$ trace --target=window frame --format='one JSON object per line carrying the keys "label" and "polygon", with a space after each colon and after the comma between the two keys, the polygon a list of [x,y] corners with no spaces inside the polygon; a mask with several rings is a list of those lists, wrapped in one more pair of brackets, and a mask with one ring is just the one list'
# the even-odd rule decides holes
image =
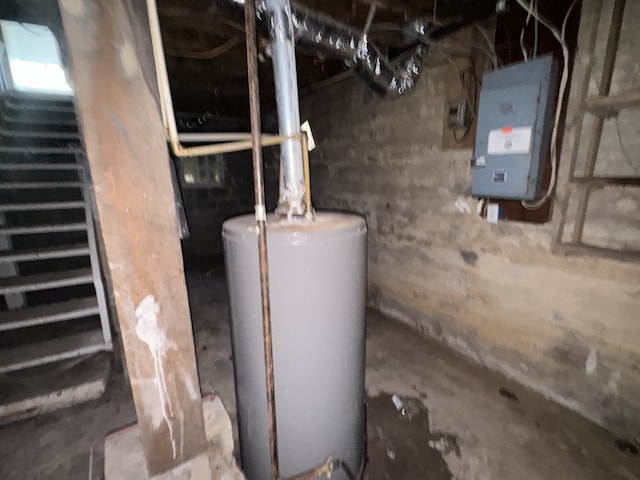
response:
{"label": "window frame", "polygon": [[[226,166],[224,154],[209,155],[192,157],[185,157],[179,158],[180,183],[183,188],[192,189],[224,189],[226,182]],[[187,162],[201,162],[206,165],[195,165],[195,182],[190,182],[186,181],[187,172],[185,168]],[[206,179],[199,178],[199,173],[203,168],[208,170]],[[219,180],[212,179],[219,176]],[[219,171],[213,173],[215,168]]]}

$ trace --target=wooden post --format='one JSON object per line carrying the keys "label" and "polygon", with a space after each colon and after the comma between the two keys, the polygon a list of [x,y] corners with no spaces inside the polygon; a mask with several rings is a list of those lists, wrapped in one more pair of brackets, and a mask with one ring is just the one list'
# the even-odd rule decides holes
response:
{"label": "wooden post", "polygon": [[125,353],[149,478],[165,472],[204,452],[206,445],[194,346],[172,188],[167,148],[159,107],[150,41],[148,17],[144,2],[133,0],[59,0],[68,49],[78,111],[88,157]]}

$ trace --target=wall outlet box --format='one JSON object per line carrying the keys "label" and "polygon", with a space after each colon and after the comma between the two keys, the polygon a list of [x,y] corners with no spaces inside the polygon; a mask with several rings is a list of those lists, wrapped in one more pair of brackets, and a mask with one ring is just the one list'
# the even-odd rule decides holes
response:
{"label": "wall outlet box", "polygon": [[488,223],[494,224],[498,223],[501,216],[502,210],[499,204],[495,203],[488,203],[487,208],[486,219]]}
{"label": "wall outlet box", "polygon": [[447,124],[450,129],[462,129],[468,127],[472,122],[471,109],[466,98],[460,98],[448,104]]}
{"label": "wall outlet box", "polygon": [[556,94],[557,65],[552,56],[548,55],[485,73],[479,99],[475,148],[472,163],[472,195],[476,197],[522,200],[534,200],[540,195],[542,176],[549,149],[554,120],[553,116]]}

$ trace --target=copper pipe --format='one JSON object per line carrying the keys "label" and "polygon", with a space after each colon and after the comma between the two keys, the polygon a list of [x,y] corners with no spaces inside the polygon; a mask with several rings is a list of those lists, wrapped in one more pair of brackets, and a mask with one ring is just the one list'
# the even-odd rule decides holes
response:
{"label": "copper pipe", "polygon": [[[181,143],[212,142],[223,142],[245,140],[251,140],[251,132],[186,132],[184,133],[179,133],[178,138]],[[274,135],[264,134],[263,132],[262,137],[266,138]]]}
{"label": "copper pipe", "polygon": [[301,136],[302,149],[303,159],[304,177],[305,189],[305,218],[309,220],[313,219],[313,214],[311,200],[310,170],[309,159],[308,140],[306,132],[303,132]]}
{"label": "copper pipe", "polygon": [[261,135],[257,49],[255,7],[254,1],[247,1],[244,5],[248,77],[252,142],[256,225],[257,229],[263,328],[263,337],[266,385],[268,426],[271,470],[271,480],[279,480],[275,394],[273,363],[271,319],[270,312],[269,281],[269,273],[267,252],[266,221]]}
{"label": "copper pipe", "polygon": [[[168,77],[156,0],[147,0],[147,4],[152,48],[153,52],[157,83],[159,93],[162,118],[166,136],[173,154],[177,157],[189,157],[227,153],[252,149],[252,141],[248,140],[230,142],[222,144],[204,145],[192,147],[186,147],[181,144],[177,127]],[[299,137],[295,136],[260,136],[261,146],[275,146]],[[217,135],[223,136],[222,132]]]}
{"label": "copper pipe", "polygon": [[[245,150],[253,149],[253,131],[252,133],[252,140],[244,140],[208,145],[190,147],[186,147],[180,144],[179,141],[170,141],[172,150],[175,156],[180,157],[190,157],[235,152]],[[299,138],[296,136],[263,136],[258,132],[258,144],[264,147],[278,145],[289,140]]]}
{"label": "copper pipe", "polygon": [[334,470],[334,461],[333,457],[327,457],[323,463],[315,467],[311,470],[304,472],[293,477],[289,477],[285,480],[314,480],[318,478],[329,478]]}

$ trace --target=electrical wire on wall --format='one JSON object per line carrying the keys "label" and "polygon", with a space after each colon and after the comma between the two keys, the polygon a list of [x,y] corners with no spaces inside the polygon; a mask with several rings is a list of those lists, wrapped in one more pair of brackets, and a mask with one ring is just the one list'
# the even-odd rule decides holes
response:
{"label": "electrical wire on wall", "polygon": [[523,201],[521,203],[523,207],[529,210],[536,210],[543,206],[549,199],[555,190],[557,182],[558,156],[557,140],[563,102],[568,81],[570,56],[568,47],[565,40],[566,28],[567,23],[573,9],[577,3],[577,0],[573,0],[566,13],[560,30],[536,10],[532,8],[533,3],[527,3],[526,0],[515,0],[519,5],[533,16],[535,20],[549,29],[562,48],[563,62],[562,72],[554,119],[554,123],[551,138],[550,154],[551,160],[551,175],[548,188],[544,195],[540,199],[531,202]]}
{"label": "electrical wire on wall", "polygon": [[523,56],[525,62],[529,60],[529,52],[524,43],[524,35],[532,17],[534,18],[534,40],[531,54],[531,58],[537,58],[539,22],[538,19],[539,15],[538,10],[538,0],[531,0],[527,12],[527,17],[520,34],[520,44]]}
{"label": "electrical wire on wall", "polygon": [[[531,0],[530,4],[526,7],[522,6],[527,10],[527,16],[520,33],[520,45],[522,52],[524,61],[526,62],[529,61],[529,52],[525,46],[524,41],[525,32],[528,26],[529,26],[530,20],[533,15],[533,10],[534,4],[536,4],[538,0]],[[537,25],[537,15],[535,18]]]}
{"label": "electrical wire on wall", "polygon": [[640,166],[636,165],[634,161],[632,161],[631,157],[628,153],[625,147],[619,125],[619,118],[620,114],[618,113],[615,117],[614,122],[618,141],[621,152],[631,167],[636,171],[640,171]]}
{"label": "electrical wire on wall", "polygon": [[[458,66],[451,58],[447,57],[447,59],[457,71],[458,75],[464,95],[470,110],[470,119],[466,128],[460,136],[456,132],[456,128],[452,129],[452,135],[455,143],[460,144],[467,137],[476,118],[476,102],[479,82],[475,73],[472,65],[462,71]],[[473,100],[468,92],[467,87],[466,77],[467,73],[473,77],[473,85],[474,87]]]}
{"label": "electrical wire on wall", "polygon": [[485,50],[480,47],[482,51],[484,51],[487,55],[491,61],[492,65],[492,69],[498,68],[499,64],[497,53],[493,44],[487,32],[480,25],[476,24],[475,26],[477,30],[478,30],[485,40],[489,50]]}
{"label": "electrical wire on wall", "polygon": [[534,0],[534,4],[536,21],[535,20],[534,27],[534,34],[533,55],[532,53],[533,58],[537,58],[538,42],[538,34],[539,22],[537,21],[538,11],[538,0]]}
{"label": "electrical wire on wall", "polygon": [[[445,52],[439,45],[434,45],[443,55],[446,59],[454,68],[457,72],[465,98],[469,106],[470,112],[470,120],[468,125],[460,136],[456,133],[456,129],[452,130],[452,135],[455,143],[460,145],[470,132],[477,115],[476,108],[476,104],[478,96],[478,89],[481,83],[476,74],[473,65],[461,70],[454,60],[454,57]],[[495,69],[499,67],[499,62],[498,57],[492,42],[487,32],[479,24],[474,25],[487,43],[488,49],[477,46],[488,58],[491,62],[491,69]],[[473,78],[473,98],[470,96],[467,88],[466,75],[471,75]]]}

